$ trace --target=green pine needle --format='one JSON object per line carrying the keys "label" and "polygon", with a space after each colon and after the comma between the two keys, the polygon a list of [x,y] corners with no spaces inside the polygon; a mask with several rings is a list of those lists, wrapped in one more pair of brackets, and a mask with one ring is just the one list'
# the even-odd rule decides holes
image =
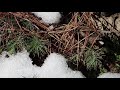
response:
{"label": "green pine needle", "polygon": [[97,70],[97,67],[100,67],[102,63],[101,62],[99,59],[100,57],[96,54],[98,53],[93,50],[94,49],[90,49],[86,51],[85,54],[84,64],[86,65],[87,69],[91,70],[92,69]]}
{"label": "green pine needle", "polygon": [[7,46],[8,47],[6,47],[8,52],[11,54],[13,54],[17,52],[18,51],[24,50],[22,49],[24,48],[23,45],[22,38],[19,36],[18,38],[11,40],[8,41]]}
{"label": "green pine needle", "polygon": [[42,40],[41,40],[37,37],[33,36],[32,38],[27,39],[26,47],[27,51],[31,53],[31,51],[34,55],[37,54],[39,56],[43,54],[45,54],[45,53],[47,49],[45,45]]}

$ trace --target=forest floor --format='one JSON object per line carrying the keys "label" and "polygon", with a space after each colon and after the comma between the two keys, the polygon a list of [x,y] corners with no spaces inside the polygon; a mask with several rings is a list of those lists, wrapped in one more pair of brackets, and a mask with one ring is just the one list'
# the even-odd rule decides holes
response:
{"label": "forest floor", "polygon": [[28,12],[0,12],[0,54],[4,51],[8,51],[12,54],[22,50],[24,48],[29,52],[34,64],[41,66],[43,63],[45,58],[52,52],[60,53],[68,59],[68,66],[74,70],[79,70],[87,77],[96,77],[101,73],[108,72],[108,71],[112,72],[116,72],[119,73],[120,71],[120,32],[112,25],[108,22],[106,21],[102,22],[100,18],[102,18],[103,17],[99,17],[92,12],[71,12],[65,13],[61,20],[60,24],[49,25],[42,23],[40,19],[36,17],[32,14]]}

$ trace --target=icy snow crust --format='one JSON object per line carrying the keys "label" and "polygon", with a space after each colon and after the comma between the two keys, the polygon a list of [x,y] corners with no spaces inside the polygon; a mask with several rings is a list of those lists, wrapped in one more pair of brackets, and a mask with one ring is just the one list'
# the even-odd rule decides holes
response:
{"label": "icy snow crust", "polygon": [[58,12],[30,12],[32,13],[37,16],[37,17],[42,18],[43,23],[49,24],[58,23],[59,23],[61,18],[61,14]]}
{"label": "icy snow crust", "polygon": [[55,53],[51,53],[46,59],[44,63],[41,67],[35,66],[37,65],[32,65],[32,62],[29,56],[29,53],[25,50],[21,52],[20,52],[15,55],[9,55],[8,59],[6,56],[8,54],[7,52],[3,52],[1,56],[0,57],[0,78],[85,78],[82,73],[78,71],[74,71],[69,68],[66,62],[66,60],[62,55]]}

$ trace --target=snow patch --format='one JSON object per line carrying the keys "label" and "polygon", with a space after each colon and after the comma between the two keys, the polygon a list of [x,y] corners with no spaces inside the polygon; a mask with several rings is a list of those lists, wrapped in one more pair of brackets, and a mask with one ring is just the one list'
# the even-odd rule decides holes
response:
{"label": "snow patch", "polygon": [[31,59],[29,57],[29,53],[26,52],[28,51],[24,51],[20,53],[18,53],[15,55],[9,55],[8,59],[7,57],[5,57],[8,53],[7,52],[3,52],[1,56],[0,57],[0,78],[21,78],[26,77],[30,78],[32,75],[31,76],[32,71],[32,67],[33,67]]}
{"label": "snow patch", "polygon": [[59,23],[60,21],[61,16],[62,17],[60,13],[58,12],[30,12],[32,13],[38,17],[43,19],[42,20],[42,21],[47,24]]}
{"label": "snow patch", "polygon": [[103,73],[103,74],[97,77],[98,78],[120,78],[120,73],[116,73],[106,72],[108,73]]}
{"label": "snow patch", "polygon": [[40,72],[42,73],[37,75],[41,78],[84,78],[83,74],[82,73],[78,71],[74,71],[69,68],[66,61],[67,61],[62,55],[55,53],[51,53],[46,59],[42,67],[40,67],[42,68],[38,70],[38,74]]}
{"label": "snow patch", "polygon": [[[55,53],[51,53],[46,59],[43,65],[40,67],[37,66],[32,64],[32,62],[29,56],[29,53],[25,50],[23,51],[18,53],[14,55],[9,55],[9,53],[7,52],[3,52],[1,56],[0,57],[0,78],[84,78],[83,74],[79,71],[74,71],[69,68],[66,62],[67,61],[62,55]],[[10,57],[6,57],[7,54]]]}

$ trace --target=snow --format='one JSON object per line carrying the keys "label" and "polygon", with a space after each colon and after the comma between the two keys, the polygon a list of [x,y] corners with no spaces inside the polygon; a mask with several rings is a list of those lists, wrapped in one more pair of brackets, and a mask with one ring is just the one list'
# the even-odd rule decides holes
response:
{"label": "snow", "polygon": [[[37,66],[32,64],[32,62],[29,56],[29,53],[25,50],[21,52],[16,53],[18,54],[13,55],[9,55],[9,54],[8,52],[3,52],[1,56],[0,57],[0,78],[85,78],[81,72],[79,71],[74,71],[69,68],[66,62],[67,61],[62,55],[55,53],[51,53],[45,60],[44,64],[40,67]],[[10,56],[8,57],[5,56],[8,55]]]}
{"label": "snow", "polygon": [[61,18],[61,14],[58,12],[30,12],[32,13],[37,16],[37,17],[42,18],[43,23],[49,24],[58,23],[59,23]]}
{"label": "snow", "polygon": [[98,78],[120,78],[120,73],[116,73],[106,72],[108,73],[103,73],[103,74],[97,77]]}
{"label": "snow", "polygon": [[104,42],[103,41],[99,41],[100,44],[103,45],[104,45]]}
{"label": "snow", "polygon": [[66,61],[67,61],[62,55],[55,53],[51,53],[46,59],[43,65],[42,65],[41,69],[38,70],[38,74],[40,72],[42,73],[37,75],[40,77],[45,78],[84,78],[83,74],[82,73],[78,71],[74,71],[69,68]]}
{"label": "snow", "polygon": [[33,73],[32,72],[32,67],[33,67],[31,59],[29,57],[29,53],[26,52],[28,51],[24,51],[20,53],[18,53],[15,55],[9,55],[8,59],[6,56],[8,53],[7,52],[3,52],[1,56],[0,57],[0,78],[21,78],[26,77],[31,78]]}

